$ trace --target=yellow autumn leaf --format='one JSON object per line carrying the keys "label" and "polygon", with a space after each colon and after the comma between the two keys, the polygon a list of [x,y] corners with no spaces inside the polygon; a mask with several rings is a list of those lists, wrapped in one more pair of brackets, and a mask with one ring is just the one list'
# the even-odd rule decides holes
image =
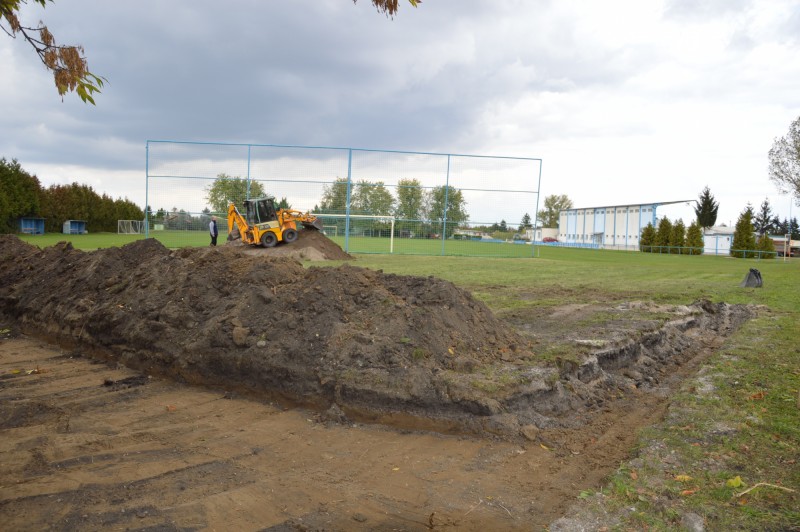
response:
{"label": "yellow autumn leaf", "polygon": [[540,443],[540,447],[545,450],[551,450],[551,449],[543,444]]}
{"label": "yellow autumn leaf", "polygon": [[682,474],[681,475],[677,475],[673,478],[679,482],[687,482],[693,479],[692,478],[692,477],[688,475]]}
{"label": "yellow autumn leaf", "polygon": [[454,355],[454,351],[453,348],[448,348],[448,350],[449,354]]}
{"label": "yellow autumn leaf", "polygon": [[743,482],[741,478],[737,475],[736,477],[729,479],[726,483],[728,487],[734,488],[738,488],[742,486]]}
{"label": "yellow autumn leaf", "polygon": [[393,466],[392,471],[398,471],[401,469],[398,467],[394,467]]}

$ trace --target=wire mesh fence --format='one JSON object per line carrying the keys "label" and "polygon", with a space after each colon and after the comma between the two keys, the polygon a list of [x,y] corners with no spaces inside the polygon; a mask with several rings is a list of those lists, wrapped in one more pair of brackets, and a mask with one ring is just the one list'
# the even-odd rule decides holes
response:
{"label": "wire mesh fence", "polygon": [[239,206],[247,199],[272,196],[277,207],[312,213],[321,219],[324,233],[348,252],[490,256],[533,256],[542,162],[537,158],[506,157],[301,146],[152,141],[147,141],[145,236],[158,238],[171,247],[199,244],[212,216],[217,216],[221,242],[225,237],[228,204]]}

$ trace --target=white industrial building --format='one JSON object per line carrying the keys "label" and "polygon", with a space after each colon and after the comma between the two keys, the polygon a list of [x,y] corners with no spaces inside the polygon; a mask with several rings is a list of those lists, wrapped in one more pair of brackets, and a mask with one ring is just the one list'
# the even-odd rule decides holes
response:
{"label": "white industrial building", "polygon": [[638,250],[640,234],[643,228],[650,224],[656,227],[658,218],[657,210],[660,206],[691,202],[695,200],[678,201],[642,204],[620,205],[562,210],[559,214],[559,242],[578,247],[585,247],[626,250]]}

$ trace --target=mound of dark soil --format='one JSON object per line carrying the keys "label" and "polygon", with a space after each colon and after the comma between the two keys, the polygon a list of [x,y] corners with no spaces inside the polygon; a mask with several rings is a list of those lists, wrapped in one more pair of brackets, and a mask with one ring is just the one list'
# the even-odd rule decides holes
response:
{"label": "mound of dark soil", "polygon": [[[639,343],[605,350],[581,363],[565,363],[553,368],[536,365],[526,339],[497,319],[483,303],[449,282],[434,278],[399,276],[345,265],[334,268],[304,268],[294,259],[271,256],[272,249],[226,246],[170,251],[153,239],[93,252],[82,252],[65,243],[41,250],[8,236],[0,236],[0,314],[15,320],[21,331],[118,361],[135,368],[192,383],[209,384],[332,410],[332,417],[376,421],[414,428],[529,436],[536,427],[552,426],[556,419],[598,404],[621,388],[644,385],[673,358],[687,357],[693,342],[690,332],[699,328],[720,330],[738,325],[745,313],[731,315],[727,306],[702,304],[670,327],[644,337]],[[617,372],[641,361],[636,377],[622,377]]]}
{"label": "mound of dark soil", "polygon": [[239,240],[227,241],[225,246],[237,246],[247,250],[247,252],[256,255],[272,257],[288,257],[303,260],[351,260],[353,257],[344,251],[335,243],[320,232],[313,230],[298,230],[298,239],[291,244],[281,243],[272,248],[266,248],[244,244]]}
{"label": "mound of dark soil", "polygon": [[498,321],[485,305],[451,283],[433,278],[405,277],[348,266],[304,269],[297,261],[233,246],[170,251],[151,238],[120,247],[84,253],[65,243],[41,250],[11,237],[0,237],[1,312],[16,319],[23,331],[118,359],[126,365],[192,382],[242,388],[326,408],[334,403],[369,416],[389,411],[440,412],[488,412],[484,397],[453,393],[439,373],[443,371],[468,372],[502,358],[509,360],[530,356],[521,337]]}

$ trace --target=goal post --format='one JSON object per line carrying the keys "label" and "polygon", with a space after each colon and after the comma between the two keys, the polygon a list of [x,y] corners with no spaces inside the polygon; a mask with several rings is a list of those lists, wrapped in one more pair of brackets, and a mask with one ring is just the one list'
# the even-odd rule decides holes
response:
{"label": "goal post", "polygon": [[[345,250],[347,251],[349,236],[356,236],[354,233],[360,230],[363,234],[358,236],[366,236],[374,230],[380,230],[375,228],[375,224],[383,224],[385,229],[385,224],[389,224],[389,254],[393,253],[394,249],[395,217],[390,215],[370,215],[311,213],[315,216],[323,220],[323,228],[327,231],[329,227],[335,230],[335,236],[338,236],[340,226],[345,238]],[[349,217],[350,233],[344,232],[344,226]]]}
{"label": "goal post", "polygon": [[144,220],[118,220],[118,234],[142,234],[144,231]]}

